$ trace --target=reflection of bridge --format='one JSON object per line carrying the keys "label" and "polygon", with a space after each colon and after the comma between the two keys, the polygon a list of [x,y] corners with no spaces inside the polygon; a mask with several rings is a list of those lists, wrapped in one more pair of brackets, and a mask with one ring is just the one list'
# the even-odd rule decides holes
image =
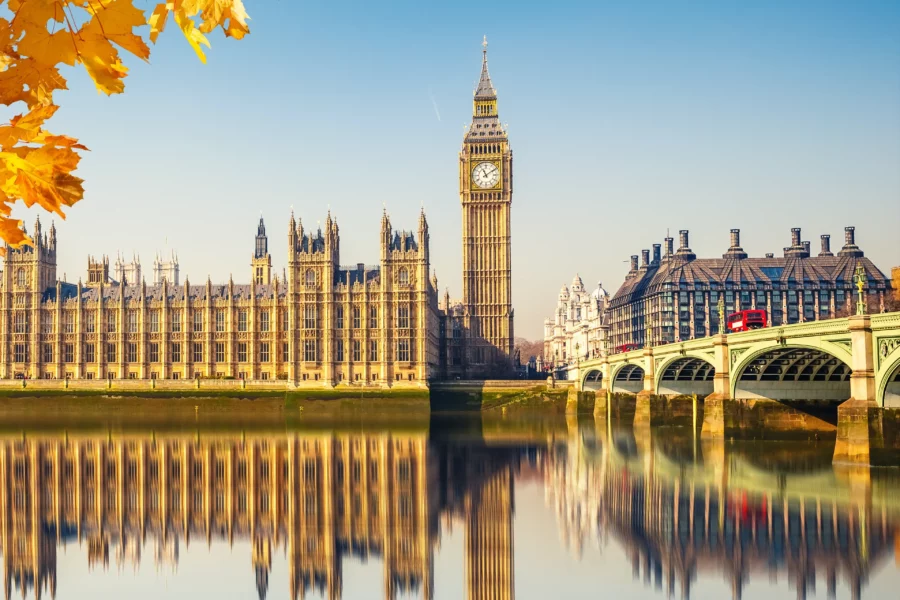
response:
{"label": "reflection of bridge", "polygon": [[882,441],[868,430],[881,429],[881,407],[900,406],[900,313],[891,313],[795,324],[704,338],[616,354],[579,363],[570,372],[570,378],[579,381],[578,389],[597,392],[599,411],[605,395],[620,392],[637,394],[639,406],[652,413],[655,407],[653,397],[685,395],[707,396],[704,414],[703,434],[720,438],[737,426],[735,414],[740,404],[777,400],[827,400],[844,403],[838,414],[838,436],[845,443],[836,450],[836,460],[869,463],[871,449],[876,449]]}
{"label": "reflection of bridge", "polygon": [[[816,573],[825,572],[829,598],[834,597],[839,578],[845,582],[852,598],[859,598],[865,581],[879,563],[891,556],[900,521],[900,504],[882,505],[865,492],[859,493],[861,481],[840,483],[831,473],[781,475],[777,484],[762,485],[754,476],[747,477],[747,466],[740,456],[730,456],[720,464],[722,456],[712,453],[712,464],[674,464],[657,443],[651,450],[629,433],[596,432],[583,430],[553,447],[545,471],[546,487],[555,501],[562,528],[576,550],[592,537],[602,545],[615,538],[632,560],[635,579],[643,575],[644,581],[672,595],[678,586],[686,599],[699,573],[720,573],[731,587],[733,598],[739,598],[751,578],[767,575],[769,581],[785,573],[801,599],[815,589]],[[832,482],[816,490],[805,483],[810,478]]]}
{"label": "reflection of bridge", "polygon": [[512,505],[514,457],[508,452],[470,450],[461,470],[455,449],[435,448],[424,433],[407,434],[222,437],[21,438],[0,442],[0,537],[7,599],[12,588],[35,588],[35,597],[56,591],[56,546],[69,539],[86,542],[89,564],[109,564],[111,552],[119,563],[130,561],[137,567],[146,538],[154,539],[156,561],[177,563],[179,542],[198,537],[208,542],[247,539],[252,543],[252,563],[260,599],[266,595],[273,550],[281,545],[288,555],[291,598],[303,597],[308,589],[330,598],[341,597],[343,557],[381,557],[384,567],[384,599],[418,591],[426,599],[433,595],[433,552],[440,537],[439,514],[461,518],[465,525],[468,596],[471,600],[512,598]]}

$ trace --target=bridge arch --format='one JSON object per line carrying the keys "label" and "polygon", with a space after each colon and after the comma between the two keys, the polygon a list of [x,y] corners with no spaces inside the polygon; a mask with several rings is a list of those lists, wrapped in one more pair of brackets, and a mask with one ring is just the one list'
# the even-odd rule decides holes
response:
{"label": "bridge arch", "polygon": [[778,400],[810,400],[842,402],[850,398],[851,355],[849,351],[839,345],[824,341],[804,340],[800,342],[787,341],[783,344],[762,343],[743,351],[731,367],[731,393],[733,398],[768,398]]}
{"label": "bridge arch", "polygon": [[581,390],[586,391],[597,391],[601,389],[603,384],[603,371],[599,368],[592,368],[587,369],[581,381]]}
{"label": "bridge arch", "polygon": [[696,394],[701,397],[713,393],[713,379],[715,372],[715,368],[709,357],[693,353],[680,354],[665,358],[656,368],[655,372],[656,378],[655,388],[660,395],[685,395]]}
{"label": "bridge arch", "polygon": [[876,402],[883,407],[890,407],[895,408],[900,407],[900,343],[891,352],[884,357],[884,362],[879,376],[876,380]]}
{"label": "bridge arch", "polygon": [[643,390],[644,369],[641,365],[634,363],[627,362],[616,366],[611,372],[610,379],[612,393],[628,393],[637,394]]}

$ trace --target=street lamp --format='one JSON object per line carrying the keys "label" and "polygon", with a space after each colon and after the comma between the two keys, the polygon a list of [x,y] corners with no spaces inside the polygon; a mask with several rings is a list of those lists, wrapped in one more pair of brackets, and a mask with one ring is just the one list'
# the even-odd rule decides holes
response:
{"label": "street lamp", "polygon": [[856,271],[853,280],[856,285],[858,294],[858,298],[856,315],[864,315],[866,311],[866,307],[863,298],[863,288],[866,281],[866,275],[864,267],[860,264],[857,264]]}

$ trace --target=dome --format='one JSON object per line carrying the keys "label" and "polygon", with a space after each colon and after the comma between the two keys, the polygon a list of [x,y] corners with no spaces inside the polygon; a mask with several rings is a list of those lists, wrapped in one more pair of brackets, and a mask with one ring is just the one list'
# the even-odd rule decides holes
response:
{"label": "dome", "polygon": [[563,285],[560,291],[560,298],[568,298],[569,296],[569,292],[567,286]]}
{"label": "dome", "polygon": [[602,282],[598,283],[598,287],[592,292],[591,297],[597,299],[608,298],[609,296],[608,292],[602,287]]}
{"label": "dome", "polygon": [[573,292],[578,291],[583,291],[584,287],[583,281],[577,273],[573,279],[573,280],[571,285]]}

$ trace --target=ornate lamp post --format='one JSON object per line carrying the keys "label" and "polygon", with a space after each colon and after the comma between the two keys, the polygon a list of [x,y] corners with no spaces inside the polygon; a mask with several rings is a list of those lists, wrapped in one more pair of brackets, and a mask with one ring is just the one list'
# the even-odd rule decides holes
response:
{"label": "ornate lamp post", "polygon": [[721,292],[720,292],[717,305],[718,311],[719,322],[718,327],[718,333],[723,334],[726,332],[725,321],[725,307],[724,298]]}
{"label": "ornate lamp post", "polygon": [[858,298],[856,315],[864,315],[866,312],[866,307],[863,298],[863,291],[864,285],[867,280],[865,270],[862,265],[858,264],[855,273],[853,280],[856,285],[858,294]]}

